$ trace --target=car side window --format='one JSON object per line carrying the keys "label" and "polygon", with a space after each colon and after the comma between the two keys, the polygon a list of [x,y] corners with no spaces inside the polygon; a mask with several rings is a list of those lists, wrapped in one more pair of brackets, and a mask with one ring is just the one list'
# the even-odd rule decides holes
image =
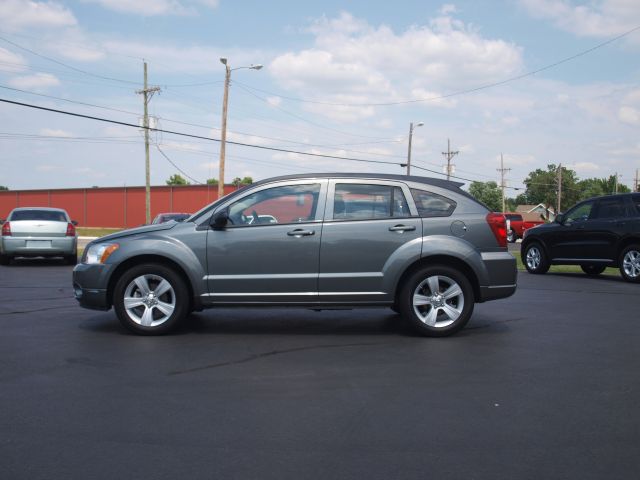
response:
{"label": "car side window", "polygon": [[368,184],[336,184],[335,189],[333,219],[338,220],[360,220],[399,217],[409,217],[410,213],[407,202],[401,188],[396,186]]}
{"label": "car side window", "polygon": [[422,217],[439,217],[450,216],[457,206],[456,202],[443,196],[427,191],[416,189],[410,189],[419,214]]}
{"label": "car side window", "polygon": [[253,226],[273,224],[282,224],[314,221],[321,184],[305,184],[303,185],[291,185],[275,187],[261,190],[245,197],[230,205],[229,210],[229,218],[232,226]]}
{"label": "car side window", "polygon": [[592,217],[594,219],[610,219],[624,217],[626,216],[626,211],[623,198],[618,197],[616,198],[603,198],[598,201]]}
{"label": "car side window", "polygon": [[590,202],[585,202],[575,207],[569,211],[566,215],[564,220],[564,224],[568,225],[577,222],[581,222],[585,221],[589,219],[594,205],[594,201],[588,201]]}
{"label": "car side window", "polygon": [[635,214],[640,214],[640,194],[634,194],[636,195],[632,195],[632,202],[635,207]]}

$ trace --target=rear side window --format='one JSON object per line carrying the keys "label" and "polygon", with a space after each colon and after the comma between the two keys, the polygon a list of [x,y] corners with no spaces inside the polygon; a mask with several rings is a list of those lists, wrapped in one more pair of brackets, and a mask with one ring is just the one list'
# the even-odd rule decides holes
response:
{"label": "rear side window", "polygon": [[67,219],[65,213],[60,211],[36,210],[19,210],[13,212],[9,221],[37,220],[44,221],[48,221],[67,222]]}
{"label": "rear side window", "polygon": [[624,201],[621,197],[615,198],[605,198],[598,201],[595,210],[592,214],[591,218],[596,219],[608,219],[624,217],[626,216]]}
{"label": "rear side window", "polygon": [[410,189],[419,214],[422,217],[441,217],[450,216],[457,206],[456,202],[443,196],[427,191],[416,189]]}
{"label": "rear side window", "polygon": [[505,214],[506,219],[508,220],[517,221],[521,221],[523,220],[522,215],[516,214]]}
{"label": "rear side window", "polygon": [[333,219],[340,220],[358,220],[375,219],[410,216],[409,208],[401,188],[393,186],[368,184],[336,184],[335,189]]}

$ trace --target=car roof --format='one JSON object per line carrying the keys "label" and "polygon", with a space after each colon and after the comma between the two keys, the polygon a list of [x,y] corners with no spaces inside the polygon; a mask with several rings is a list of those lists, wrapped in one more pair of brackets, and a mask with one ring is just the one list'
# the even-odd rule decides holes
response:
{"label": "car roof", "polygon": [[366,179],[383,179],[409,181],[428,184],[450,189],[454,188],[456,189],[465,184],[463,183],[428,177],[378,173],[353,173],[331,172],[329,173],[321,173],[295,174],[276,177],[272,177],[253,183],[252,185],[268,183],[275,181],[314,178],[343,178]]}
{"label": "car roof", "polygon": [[23,211],[32,210],[51,211],[62,212],[67,213],[66,210],[60,208],[46,207],[17,207],[12,210],[13,211]]}

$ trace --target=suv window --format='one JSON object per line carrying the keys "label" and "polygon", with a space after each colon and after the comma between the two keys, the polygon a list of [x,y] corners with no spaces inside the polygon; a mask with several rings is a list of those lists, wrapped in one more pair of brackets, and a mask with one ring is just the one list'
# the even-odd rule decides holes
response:
{"label": "suv window", "polygon": [[36,220],[45,221],[67,222],[67,219],[65,213],[61,211],[39,210],[17,210],[19,211],[14,211],[11,215],[10,221]]}
{"label": "suv window", "polygon": [[518,214],[505,214],[505,216],[507,220],[518,221],[522,221],[523,219],[522,215]]}
{"label": "suv window", "polygon": [[634,205],[636,210],[635,214],[640,214],[640,194],[634,194],[636,195],[632,195],[632,202]]}
{"label": "suv window", "polygon": [[613,198],[603,198],[598,201],[591,218],[596,219],[607,219],[625,217],[626,215],[625,207],[623,198],[619,197]]}
{"label": "suv window", "polygon": [[262,190],[247,196],[232,204],[229,208],[229,218],[234,226],[253,226],[278,223],[282,224],[304,222],[315,220],[315,215],[320,188],[320,184],[306,184],[304,185],[292,185],[275,187]]}
{"label": "suv window", "polygon": [[333,219],[344,220],[359,220],[410,216],[409,208],[401,188],[393,186],[368,184],[336,184],[335,189]]}
{"label": "suv window", "polygon": [[434,217],[451,216],[457,205],[455,201],[434,193],[417,189],[410,189],[419,214],[422,217]]}
{"label": "suv window", "polygon": [[595,201],[589,201],[578,205],[572,209],[566,214],[564,222],[566,224],[572,224],[570,223],[585,221],[589,219]]}

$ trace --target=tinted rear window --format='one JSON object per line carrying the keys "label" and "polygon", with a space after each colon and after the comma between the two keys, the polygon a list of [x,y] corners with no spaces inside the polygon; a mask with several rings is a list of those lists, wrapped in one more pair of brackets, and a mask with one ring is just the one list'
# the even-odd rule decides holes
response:
{"label": "tinted rear window", "polygon": [[20,210],[13,212],[9,220],[12,221],[33,220],[50,221],[66,222],[67,220],[66,216],[63,212],[59,211],[37,210]]}
{"label": "tinted rear window", "polygon": [[632,195],[632,201],[635,206],[636,212],[638,214],[640,214],[640,194],[634,194],[636,195]]}
{"label": "tinted rear window", "polygon": [[457,206],[456,202],[443,196],[427,191],[415,189],[410,189],[419,214],[422,217],[435,217],[450,216]]}
{"label": "tinted rear window", "polygon": [[523,220],[522,215],[514,214],[505,214],[506,219],[509,220],[521,221]]}

